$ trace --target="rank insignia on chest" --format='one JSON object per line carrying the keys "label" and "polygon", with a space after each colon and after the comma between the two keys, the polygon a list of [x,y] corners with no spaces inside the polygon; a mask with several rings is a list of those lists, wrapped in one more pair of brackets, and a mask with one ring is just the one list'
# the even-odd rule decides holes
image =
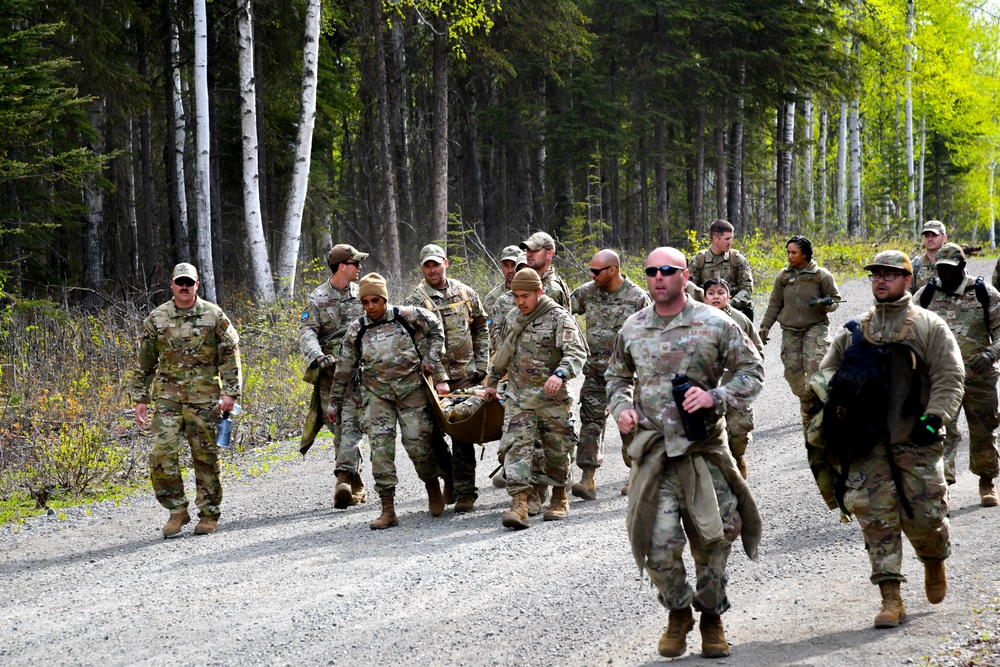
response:
{"label": "rank insignia on chest", "polygon": [[307,321],[309,319],[310,315],[309,311],[303,311],[299,319],[303,322]]}

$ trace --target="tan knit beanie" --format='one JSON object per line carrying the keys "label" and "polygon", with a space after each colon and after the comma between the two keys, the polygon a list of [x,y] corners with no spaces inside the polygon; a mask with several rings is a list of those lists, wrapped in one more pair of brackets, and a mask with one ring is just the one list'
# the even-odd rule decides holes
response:
{"label": "tan knit beanie", "polygon": [[365,296],[379,296],[388,301],[388,295],[387,286],[385,278],[376,273],[369,273],[362,277],[359,282],[359,299]]}
{"label": "tan knit beanie", "polygon": [[539,276],[535,270],[531,268],[524,268],[517,272],[511,282],[510,289],[522,291],[537,291],[543,288],[541,280]]}

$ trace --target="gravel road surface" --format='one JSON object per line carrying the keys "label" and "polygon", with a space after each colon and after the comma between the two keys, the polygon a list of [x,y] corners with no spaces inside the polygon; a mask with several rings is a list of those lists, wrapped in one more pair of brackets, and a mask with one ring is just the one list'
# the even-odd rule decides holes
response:
{"label": "gravel road surface", "polygon": [[[599,500],[586,503],[573,498],[568,520],[544,523],[536,516],[529,531],[511,532],[500,527],[500,513],[509,506],[508,495],[485,479],[496,459],[496,444],[488,445],[479,471],[481,494],[474,513],[433,518],[426,512],[426,495],[401,447],[397,447],[399,527],[380,532],[367,529],[378,513],[378,499],[342,512],[332,509],[333,447],[273,467],[263,478],[227,481],[219,533],[194,537],[191,523],[181,538],[162,540],[160,529],[167,516],[149,494],[119,504],[97,504],[0,530],[0,665],[258,664],[263,665],[648,665],[666,662],[655,650],[667,616],[632,560],[624,526],[626,500],[618,491],[627,478],[616,431],[609,425],[605,465],[598,472]],[[806,463],[796,402],[782,376],[777,339],[766,346],[766,386],[756,405],[758,428],[748,458],[751,485],[765,519],[760,562],[750,562],[737,542],[730,563],[730,610],[723,618],[733,653],[727,660],[703,660],[697,629],[689,637],[689,653],[675,661],[684,664],[877,666],[922,663],[924,656],[941,654],[979,623],[1000,595],[999,510],[979,507],[976,478],[967,471],[968,451],[960,453],[958,483],[951,488],[953,556],[948,560],[949,588],[945,602],[931,606],[923,596],[923,569],[906,544],[903,593],[911,621],[893,630],[873,630],[870,621],[879,608],[878,588],[869,583],[869,566],[857,522],[843,524],[823,504]],[[835,327],[868,308],[871,293],[866,280],[843,285],[846,302],[834,315]],[[983,261],[971,268],[988,276],[992,266]],[[1000,664],[995,654],[980,664]]]}

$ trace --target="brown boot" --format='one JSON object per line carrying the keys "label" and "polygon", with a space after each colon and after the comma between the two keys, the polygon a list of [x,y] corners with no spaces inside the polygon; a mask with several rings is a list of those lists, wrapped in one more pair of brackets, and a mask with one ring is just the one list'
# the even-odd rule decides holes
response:
{"label": "brown boot", "polygon": [[182,527],[190,522],[191,520],[190,516],[186,510],[183,513],[171,514],[167,523],[163,526],[162,531],[164,538],[168,538],[178,535],[181,531]]}
{"label": "brown boot", "polygon": [[699,627],[702,638],[702,658],[717,658],[730,656],[730,649],[724,633],[723,625],[721,621],[721,616],[702,611]]}
{"label": "brown boot", "polygon": [[874,617],[874,628],[893,628],[908,620],[904,605],[900,595],[900,582],[895,580],[879,582],[879,586],[882,598],[882,610]]}
{"label": "brown boot", "polygon": [[527,492],[519,492],[512,495],[512,502],[510,510],[502,514],[502,526],[515,529],[525,529],[530,527],[530,521],[527,508]]}
{"label": "brown boot", "polygon": [[537,487],[532,485],[527,492],[527,512],[529,516],[536,516],[542,513],[542,503],[538,494]]}
{"label": "brown boot", "polygon": [[691,606],[669,611],[668,624],[658,642],[658,653],[664,657],[680,657],[686,650],[686,636],[693,629],[694,621]]}
{"label": "brown boot", "polygon": [[476,495],[465,495],[458,498],[454,508],[455,513],[467,513],[473,511],[476,498]]}
{"label": "brown boot", "polygon": [[351,473],[344,471],[338,471],[336,475],[337,482],[336,483],[334,497],[334,509],[345,509],[353,504],[352,481],[352,477]]}
{"label": "brown boot", "polygon": [[194,535],[204,535],[213,533],[216,531],[218,523],[218,518],[201,517],[194,530]]}
{"label": "brown boot", "polygon": [[621,487],[620,492],[622,496],[627,496],[629,491],[629,484],[627,483]]}
{"label": "brown boot", "polygon": [[454,483],[453,478],[444,478],[443,480],[444,484],[443,501],[445,505],[450,505],[456,502],[454,491]]}
{"label": "brown boot", "polygon": [[564,519],[568,514],[569,508],[568,499],[565,486],[552,486],[552,497],[548,508],[545,512],[543,517],[544,521],[551,521]]}
{"label": "brown boot", "polygon": [[932,604],[937,604],[943,601],[945,597],[947,589],[947,580],[945,563],[943,560],[924,562],[925,572],[925,591],[928,601]]}
{"label": "brown boot", "polygon": [[571,491],[573,496],[587,500],[596,500],[597,496],[595,478],[596,468],[591,466],[582,466],[582,476],[581,481],[572,485]]}
{"label": "brown boot", "polygon": [[375,530],[386,529],[394,526],[398,526],[398,519],[394,509],[394,495],[380,495],[381,505],[381,515],[370,523],[370,529]]}
{"label": "brown boot", "polygon": [[745,459],[745,457],[741,456],[739,457],[735,457],[736,464],[739,471],[744,480],[746,480],[748,476],[748,471]]}
{"label": "brown boot", "polygon": [[997,506],[1000,501],[997,490],[992,478],[988,477],[980,477],[979,484],[979,491],[981,499],[981,507],[992,507]]}
{"label": "brown boot", "polygon": [[432,480],[425,481],[425,485],[428,495],[428,505],[430,514],[434,517],[438,517],[443,513],[445,505],[445,501],[442,495],[441,488],[437,477]]}
{"label": "brown boot", "polygon": [[360,473],[353,473],[351,476],[351,481],[352,505],[356,505],[367,501],[367,493]]}

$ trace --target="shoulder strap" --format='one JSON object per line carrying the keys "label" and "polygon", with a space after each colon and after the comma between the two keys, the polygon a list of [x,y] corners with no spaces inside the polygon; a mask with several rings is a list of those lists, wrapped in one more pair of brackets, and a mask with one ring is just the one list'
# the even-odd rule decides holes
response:
{"label": "shoulder strap", "polygon": [[[381,321],[366,324],[364,321],[365,317],[363,316],[359,318],[360,328],[355,341],[356,356],[360,359],[362,346],[362,339],[364,334],[369,329],[386,324],[388,321],[380,320]],[[400,315],[399,306],[393,306],[394,319],[410,336],[415,348],[420,357],[419,348],[416,344],[415,337],[415,331],[412,325],[404,318]]]}
{"label": "shoulder strap", "polygon": [[937,278],[931,278],[924,288],[919,303],[920,306],[926,309],[932,300],[935,293],[938,287],[938,283]]}
{"label": "shoulder strap", "polygon": [[990,298],[983,276],[977,276],[974,286],[976,297],[982,308],[983,312],[984,322],[987,334],[990,338],[991,343],[993,342],[991,332],[989,313],[990,307]]}
{"label": "shoulder strap", "polygon": [[470,325],[473,320],[473,300],[468,286],[457,282],[458,290],[466,307],[467,321]]}
{"label": "shoulder strap", "polygon": [[700,250],[696,255],[696,262],[697,268],[699,272],[703,270],[706,262],[706,250]]}
{"label": "shoulder strap", "polygon": [[[438,313],[439,311],[425,288],[423,280],[417,287],[423,297],[425,307],[433,312]],[[396,310],[398,311],[398,307]]]}
{"label": "shoulder strap", "polygon": [[740,255],[738,251],[730,248],[730,263],[731,267],[735,270],[739,268],[739,263]]}

